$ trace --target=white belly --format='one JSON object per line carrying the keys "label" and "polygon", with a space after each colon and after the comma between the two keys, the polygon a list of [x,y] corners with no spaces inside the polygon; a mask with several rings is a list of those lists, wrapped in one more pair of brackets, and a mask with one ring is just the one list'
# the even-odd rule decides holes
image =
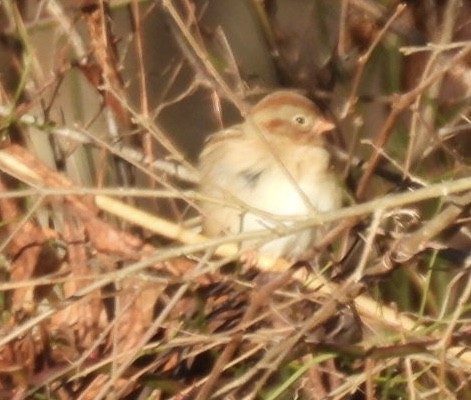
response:
{"label": "white belly", "polygon": [[[262,253],[276,257],[298,258],[316,241],[317,228],[307,229],[284,236],[281,228],[295,224],[292,217],[301,217],[340,208],[342,198],[341,187],[329,170],[329,154],[323,147],[301,146],[288,141],[273,144],[272,151],[268,151],[265,143],[253,138],[243,137],[232,142],[230,147],[219,148],[224,154],[223,158],[214,152],[206,154],[212,163],[202,164],[208,168],[204,171],[206,178],[202,192],[211,197],[222,199],[226,204],[217,205],[208,203],[204,205],[205,231],[210,236],[261,230],[266,229],[273,231],[275,239],[262,243],[250,240],[243,243],[241,247],[257,250]],[[246,211],[240,211],[246,204]],[[287,171],[292,178],[287,177]],[[237,203],[232,207],[231,202]]]}
{"label": "white belly", "polygon": [[[299,256],[315,243],[317,229],[313,228],[282,236],[282,226],[291,226],[296,223],[288,217],[301,217],[311,215],[317,212],[324,212],[336,209],[341,206],[341,188],[331,174],[324,175],[324,179],[318,180],[315,173],[309,173],[298,181],[297,187],[280,168],[275,170],[261,176],[260,180],[247,197],[241,199],[251,207],[273,215],[260,215],[250,212],[244,214],[239,227],[232,227],[231,231],[254,231],[262,229],[270,229],[281,237],[265,243],[259,247],[252,242],[244,243],[244,247],[257,247],[261,253],[268,254],[275,257],[285,256],[289,258]],[[288,218],[279,218],[284,216]]]}

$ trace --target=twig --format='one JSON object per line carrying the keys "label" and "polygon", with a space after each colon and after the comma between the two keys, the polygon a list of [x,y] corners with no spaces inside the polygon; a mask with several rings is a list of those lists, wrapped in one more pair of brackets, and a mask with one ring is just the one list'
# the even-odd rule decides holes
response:
{"label": "twig", "polygon": [[[100,148],[106,144],[107,149],[114,155],[129,161],[147,172],[149,167],[167,174],[180,180],[195,183],[197,182],[197,176],[195,171],[186,167],[177,161],[165,160],[156,160],[152,161],[140,151],[129,146],[124,145],[120,142],[113,144],[105,143],[96,137],[75,129],[51,126],[41,117],[28,114],[14,115],[15,122],[28,126],[34,127],[40,131],[47,134],[59,136],[83,144],[88,144]],[[0,105],[0,117],[11,117],[11,110],[8,106]]]}
{"label": "twig", "polygon": [[[421,157],[423,153],[423,149],[427,142],[428,133],[430,129],[434,124],[434,118],[436,106],[433,101],[425,104],[421,110],[422,99],[425,91],[419,93],[412,106],[413,113],[410,128],[410,138],[406,156],[404,169],[407,171],[411,168],[413,161]],[[461,4],[461,0],[450,0],[447,4],[445,12],[444,19],[438,42],[439,46],[448,45],[452,39],[454,24]],[[420,83],[424,82],[434,69],[432,68],[440,69],[439,57],[443,50],[436,46],[431,53],[420,79]],[[444,74],[440,74],[438,78],[427,88],[427,98],[436,100],[441,86],[441,81]],[[452,69],[456,65],[451,65]],[[470,44],[468,43],[468,49]]]}
{"label": "twig", "polygon": [[444,44],[440,43],[428,43],[424,46],[405,46],[400,48],[399,51],[406,56],[409,56],[416,53],[421,52],[433,52],[437,51],[440,52],[444,52],[461,48],[465,47],[469,45],[469,41],[452,41],[454,42]]}
{"label": "twig", "polygon": [[[449,59],[448,62],[413,89],[405,94],[399,95],[397,100],[394,104],[391,112],[385,122],[382,129],[378,135],[374,143],[374,147],[379,148],[384,147],[391,135],[394,127],[397,120],[404,110],[414,103],[418,95],[424,91],[436,81],[441,78],[444,74],[458,62],[468,55],[471,50],[471,43],[454,56]],[[358,199],[362,199],[365,196],[367,187],[380,159],[380,152],[374,151],[366,166],[366,168],[358,184],[356,194]]]}
{"label": "twig", "polygon": [[[145,69],[143,49],[142,34],[142,29],[140,11],[138,3],[138,0],[133,0],[131,4],[131,12],[133,19],[133,23],[135,34],[134,33],[136,51],[137,55],[139,74],[138,72],[139,82],[141,113],[147,116],[149,115],[149,108],[146,76],[147,76]],[[142,139],[143,143],[144,152],[147,158],[153,161],[154,158],[153,153],[153,148],[150,133],[145,132]]]}
{"label": "twig", "polygon": [[406,8],[406,4],[401,3],[397,7],[393,15],[391,16],[383,27],[376,36],[371,44],[365,53],[359,57],[358,62],[358,67],[353,79],[353,82],[350,95],[345,105],[341,118],[345,118],[351,111],[357,99],[357,94],[360,83],[366,66],[373,52],[382,39],[389,29],[391,25],[402,13]]}
{"label": "twig", "polygon": [[[138,272],[153,264],[179,256],[212,249],[220,256],[234,258],[238,253],[238,247],[235,243],[242,240],[273,237],[273,233],[268,231],[250,232],[223,238],[209,239],[184,229],[179,225],[151,215],[105,196],[95,196],[95,202],[99,208],[130,222],[173,239],[188,244],[183,246],[162,250],[157,254],[101,277],[77,292],[72,298],[64,300],[59,309],[66,307],[90,293],[111,283]],[[424,200],[443,196],[471,189],[471,178],[463,178],[458,180],[433,185],[411,192],[387,196],[362,204],[350,206],[334,212],[315,215],[286,229],[282,234],[287,234],[320,224],[371,213],[381,209],[385,210]],[[365,318],[373,318],[394,329],[410,332],[416,327],[416,321],[386,306],[379,308],[376,301],[364,295],[360,295],[353,300],[361,316]],[[15,158],[8,150],[0,150],[0,169],[10,174],[13,170],[24,182],[40,184],[37,180],[38,176],[34,171]],[[0,340],[0,347],[54,314],[57,310],[49,310],[16,327]],[[316,289],[328,296],[339,293],[340,287],[317,276],[308,283],[309,287]],[[259,268],[266,271],[286,271],[290,265],[284,260],[274,260],[269,257],[260,257]],[[304,274],[297,271],[293,275],[295,279],[305,280]]]}
{"label": "twig", "polygon": [[219,357],[210,374],[207,380],[200,390],[195,400],[205,400],[209,398],[212,391],[220,376],[223,372],[225,367],[230,361],[242,340],[244,330],[248,328],[259,309],[266,303],[266,299],[277,289],[289,280],[294,271],[293,270],[289,270],[284,273],[260,288],[252,291],[252,298],[249,306],[245,312],[243,317],[238,325],[238,331],[233,337]]}
{"label": "twig", "polygon": [[226,84],[211,62],[209,58],[208,52],[203,50],[184,23],[178,12],[170,0],[162,0],[163,7],[167,10],[178,30],[185,42],[185,45],[180,41],[183,50],[190,62],[194,60],[193,65],[194,64],[196,71],[201,70],[197,65],[203,65],[203,76],[208,76],[214,84],[215,89],[224,97],[230,100],[235,105],[238,107],[242,115],[245,116],[247,112],[247,106],[235,95],[233,90]]}
{"label": "twig", "polygon": [[51,13],[58,26],[60,27],[65,39],[71,44],[74,50],[75,54],[80,61],[85,61],[88,55],[86,50],[82,39],[73,25],[70,19],[64,11],[62,5],[56,0],[49,0],[46,2],[48,11]]}
{"label": "twig", "polygon": [[288,338],[279,346],[269,349],[261,361],[250,371],[250,375],[254,376],[260,369],[266,370],[261,377],[257,379],[251,395],[244,397],[244,400],[252,400],[256,397],[254,397],[265,384],[272,374],[285,359],[292,349],[308,332],[325,323],[334,315],[335,315],[339,305],[347,304],[358,296],[361,286],[356,283],[348,282],[337,288],[336,296],[332,296],[324,303],[320,307],[311,317],[304,322],[300,328],[296,330],[295,334]]}
{"label": "twig", "polygon": [[[174,308],[184,295],[190,286],[190,281],[181,285],[163,310],[159,314],[159,315],[129,354],[127,354],[125,360],[119,360],[119,366],[113,375],[94,398],[96,400],[100,400],[106,397],[109,393],[117,379],[121,378],[123,374],[129,367],[137,355],[145,345],[147,343],[155,336],[157,332],[161,327],[173,308]],[[207,261],[206,257],[204,257],[190,274],[192,275],[199,272]],[[208,258],[210,253],[207,253]]]}

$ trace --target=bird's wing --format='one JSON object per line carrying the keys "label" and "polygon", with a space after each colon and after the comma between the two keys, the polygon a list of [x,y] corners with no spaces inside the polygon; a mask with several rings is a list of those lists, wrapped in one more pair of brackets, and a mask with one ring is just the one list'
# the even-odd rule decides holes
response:
{"label": "bird's wing", "polygon": [[215,186],[209,189],[209,192],[214,192],[215,187],[221,188],[228,190],[235,194],[242,199],[244,198],[239,191],[243,189],[245,194],[250,187],[254,185],[264,171],[272,161],[263,145],[259,139],[245,133],[242,126],[238,125],[213,135],[208,138],[204,149],[200,156],[200,169],[204,188],[209,185]]}

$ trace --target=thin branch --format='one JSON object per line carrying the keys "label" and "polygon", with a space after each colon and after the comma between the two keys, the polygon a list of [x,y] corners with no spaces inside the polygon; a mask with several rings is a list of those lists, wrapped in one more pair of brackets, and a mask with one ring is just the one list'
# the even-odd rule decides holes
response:
{"label": "thin branch", "polygon": [[[435,82],[443,76],[446,72],[470,53],[471,49],[471,43],[449,59],[447,63],[430,75],[422,82],[409,92],[398,96],[397,101],[393,103],[393,107],[391,112],[385,122],[374,143],[375,148],[383,148],[392,134],[397,120],[400,116],[409,106],[413,104],[417,97]],[[360,180],[356,192],[357,199],[363,199],[365,195],[370,181],[380,159],[380,152],[374,151]]]}
{"label": "thin branch", "polygon": [[[197,71],[202,69],[197,67],[201,64],[204,70],[203,76],[208,76],[214,84],[214,86],[222,96],[230,100],[235,105],[238,107],[244,117],[247,112],[247,106],[235,95],[233,90],[226,84],[210,60],[208,52],[202,49],[189,30],[183,21],[178,12],[170,0],[162,0],[162,4],[169,14],[185,42],[182,46],[185,54],[190,61],[195,59],[195,67]],[[188,51],[184,51],[185,47]]]}
{"label": "thin branch", "polygon": [[373,41],[365,53],[359,57],[358,62],[358,67],[356,72],[354,76],[351,90],[350,95],[341,114],[341,118],[345,118],[351,111],[353,107],[357,100],[357,95],[360,84],[367,64],[373,52],[388,31],[393,22],[399,17],[406,8],[405,4],[402,3],[397,6],[395,11],[393,14],[375,37]]}
{"label": "thin branch", "polygon": [[[113,144],[106,143],[107,149],[114,155],[122,158],[131,162],[136,166],[148,173],[149,167],[183,181],[193,183],[197,183],[197,176],[194,169],[189,169],[177,161],[163,160],[151,160],[140,151],[136,149],[118,142]],[[30,114],[14,115],[15,122],[28,126],[34,127],[39,131],[47,134],[60,136],[79,143],[92,145],[97,148],[100,148],[106,144],[97,137],[72,128],[52,126],[41,117],[37,117]],[[8,106],[0,105],[0,117],[11,118],[11,110]]]}
{"label": "thin branch", "polygon": [[[432,99],[436,101],[444,74],[441,74],[427,89],[419,94],[410,109],[414,110],[410,126],[410,138],[405,161],[405,170],[408,171],[411,167],[413,162],[420,158],[427,143],[429,127],[434,126],[434,119],[436,106],[433,101],[420,107],[425,93],[428,99]],[[433,51],[430,54],[426,65],[420,79],[420,83],[424,82],[431,74],[434,68],[440,71],[441,64],[438,59],[442,52],[439,46],[445,46],[449,44],[452,39],[454,26],[462,0],[450,0],[447,4],[441,31],[439,33],[438,47],[434,47]],[[471,45],[469,41],[467,48]],[[456,65],[451,65],[452,69]]]}

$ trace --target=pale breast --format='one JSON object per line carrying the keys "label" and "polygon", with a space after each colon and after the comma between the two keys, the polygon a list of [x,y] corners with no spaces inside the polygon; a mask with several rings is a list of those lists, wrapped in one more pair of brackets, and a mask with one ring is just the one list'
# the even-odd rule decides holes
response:
{"label": "pale breast", "polygon": [[[219,151],[224,151],[224,157],[214,159],[203,168],[206,174],[205,181],[202,187],[203,192],[211,196],[221,198],[230,203],[232,199],[236,199],[238,203],[235,207],[210,204],[202,207],[205,213],[205,230],[208,234],[229,233],[267,229],[280,233],[280,227],[292,225],[293,221],[283,217],[302,217],[318,212],[330,211],[340,207],[342,196],[341,189],[333,174],[329,170],[329,153],[321,147],[297,146],[290,143],[282,143],[268,149],[266,144],[255,138],[248,138],[241,136]],[[263,253],[275,256],[296,257],[312,245],[315,238],[315,229],[309,229],[273,240],[260,246],[253,241],[244,243],[245,248],[257,248]]]}
{"label": "pale breast", "polygon": [[[324,149],[298,149],[297,157],[291,158],[291,162],[287,162],[282,165],[276,164],[252,178],[256,181],[249,190],[239,193],[240,198],[251,207],[273,215],[260,215],[250,212],[246,212],[239,223],[231,228],[234,232],[238,230],[249,231],[269,229],[279,233],[282,226],[291,226],[294,222],[287,218],[278,218],[283,216],[290,217],[299,217],[311,215],[317,212],[324,212],[334,210],[341,206],[342,198],[342,190],[334,175],[328,171],[329,157]],[[316,229],[309,229],[279,238],[264,244],[259,248],[261,252],[277,257],[282,256],[295,258],[312,245],[315,240]]]}

